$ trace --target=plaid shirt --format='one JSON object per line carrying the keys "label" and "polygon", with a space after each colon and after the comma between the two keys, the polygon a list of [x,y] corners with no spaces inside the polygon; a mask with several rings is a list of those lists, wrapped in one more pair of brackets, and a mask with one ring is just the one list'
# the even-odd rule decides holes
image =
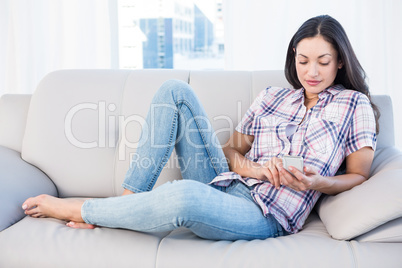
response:
{"label": "plaid shirt", "polygon": [[[316,105],[307,112],[304,103],[304,89],[296,90],[270,87],[260,93],[246,113],[235,131],[254,136],[254,141],[249,152],[244,156],[250,160],[262,164],[275,156],[280,158],[286,155],[295,155],[304,157],[304,165],[317,170],[323,176],[334,176],[346,156],[366,146],[376,149],[376,126],[373,111],[367,96],[357,91],[347,90],[341,85],[337,85],[328,88],[319,94],[319,99]],[[221,186],[228,186],[232,181],[237,179],[249,186],[254,186],[251,194],[256,203],[261,207],[264,215],[272,214],[288,232],[295,233],[301,229],[307,217],[321,194],[319,191],[310,190],[299,192],[282,185],[278,191],[270,182],[240,176],[233,172],[226,172],[218,175],[211,183]]]}

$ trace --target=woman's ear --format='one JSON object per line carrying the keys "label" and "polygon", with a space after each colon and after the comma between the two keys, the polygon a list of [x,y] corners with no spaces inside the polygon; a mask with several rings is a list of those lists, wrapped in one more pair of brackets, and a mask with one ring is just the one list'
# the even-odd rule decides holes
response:
{"label": "woman's ear", "polygon": [[340,60],[339,59],[338,65],[338,69],[342,69],[343,65],[343,62]]}

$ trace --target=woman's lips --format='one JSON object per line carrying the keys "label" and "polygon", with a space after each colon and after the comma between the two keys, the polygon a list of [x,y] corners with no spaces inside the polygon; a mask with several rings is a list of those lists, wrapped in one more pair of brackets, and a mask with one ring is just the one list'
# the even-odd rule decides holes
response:
{"label": "woman's lips", "polygon": [[311,86],[315,86],[319,84],[321,81],[315,80],[307,80],[306,83]]}

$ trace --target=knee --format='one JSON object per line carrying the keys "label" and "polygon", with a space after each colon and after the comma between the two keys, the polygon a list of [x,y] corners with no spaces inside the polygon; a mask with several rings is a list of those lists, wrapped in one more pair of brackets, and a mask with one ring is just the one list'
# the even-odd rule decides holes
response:
{"label": "knee", "polygon": [[175,214],[180,217],[185,217],[192,214],[196,211],[199,211],[203,206],[205,200],[208,200],[209,191],[213,190],[212,187],[196,181],[186,180],[180,180],[172,183],[171,191],[169,191],[169,196],[170,194],[172,204],[174,204],[173,209],[175,210]]}
{"label": "knee", "polygon": [[190,87],[189,84],[181,80],[177,79],[169,79],[162,84],[161,89],[164,90],[170,91],[183,88],[188,88]]}
{"label": "knee", "polygon": [[194,94],[192,89],[189,84],[181,80],[173,79],[169,80],[168,80],[162,84],[157,93],[157,95],[160,95],[165,97],[173,97],[174,101],[184,97],[189,94]]}

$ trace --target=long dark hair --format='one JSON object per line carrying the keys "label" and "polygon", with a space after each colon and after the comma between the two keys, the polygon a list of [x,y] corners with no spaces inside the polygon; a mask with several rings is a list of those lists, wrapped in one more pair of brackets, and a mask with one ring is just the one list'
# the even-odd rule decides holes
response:
{"label": "long dark hair", "polygon": [[356,56],[344,29],[338,21],[328,15],[321,15],[310,19],[303,23],[302,25],[294,35],[289,43],[285,66],[285,76],[289,83],[296,89],[303,88],[297,76],[295,60],[295,50],[299,42],[305,38],[314,37],[320,34],[327,42],[331,43],[334,48],[338,53],[338,59],[343,63],[343,67],[338,70],[334,83],[335,84],[342,84],[345,88],[358,91],[366,95],[369,99],[375,115],[377,134],[379,131],[378,120],[380,113],[377,106],[372,103],[369,88],[366,82],[366,74]]}

